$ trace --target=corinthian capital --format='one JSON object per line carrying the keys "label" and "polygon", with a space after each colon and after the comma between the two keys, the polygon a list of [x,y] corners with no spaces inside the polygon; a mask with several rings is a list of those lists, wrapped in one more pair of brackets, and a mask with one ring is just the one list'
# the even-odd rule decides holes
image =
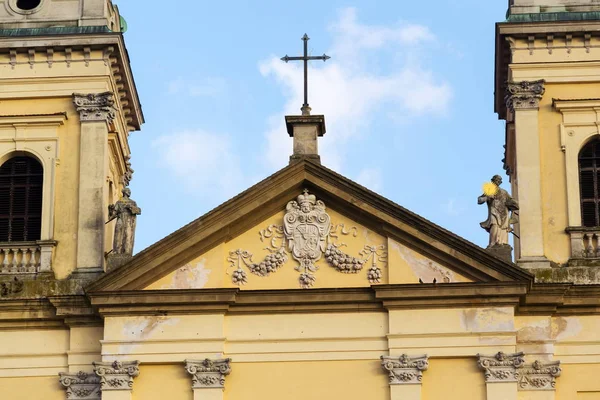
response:
{"label": "corinthian capital", "polygon": [[428,369],[428,359],[427,355],[412,357],[404,354],[399,357],[381,356],[381,364],[384,370],[388,372],[390,385],[415,384],[420,384],[422,380],[422,372]]}
{"label": "corinthian capital", "polygon": [[114,99],[112,92],[103,92],[105,93],[91,94],[83,94],[73,93],[73,101],[80,116],[80,121],[107,121],[109,122],[115,119]]}
{"label": "corinthian capital", "polygon": [[519,390],[555,390],[556,378],[561,375],[560,361],[543,362],[536,360],[533,364],[525,365],[519,371],[518,386]]}
{"label": "corinthian capital", "polygon": [[187,372],[192,375],[192,389],[218,388],[223,388],[225,383],[225,377],[231,373],[230,358],[213,360],[209,359],[195,361],[197,360],[185,360]]}
{"label": "corinthian capital", "polygon": [[517,369],[524,365],[524,355],[522,352],[513,354],[506,354],[502,352],[498,352],[495,356],[487,356],[478,354],[478,367],[484,371],[486,382],[516,382],[518,375]]}
{"label": "corinthian capital", "polygon": [[67,394],[67,399],[88,400],[100,400],[101,398],[100,380],[98,376],[80,371],[80,372],[76,374],[60,373],[60,383],[66,388]]}
{"label": "corinthian capital", "polygon": [[535,81],[507,82],[507,93],[505,97],[506,104],[508,109],[514,112],[515,110],[524,109],[535,109],[539,108],[539,103],[545,91],[544,85],[546,81],[542,80]]}
{"label": "corinthian capital", "polygon": [[132,390],[133,382],[133,378],[139,376],[139,361],[133,361],[125,362],[115,361],[111,363],[101,362],[94,362],[94,372],[100,379],[101,391],[124,390]]}

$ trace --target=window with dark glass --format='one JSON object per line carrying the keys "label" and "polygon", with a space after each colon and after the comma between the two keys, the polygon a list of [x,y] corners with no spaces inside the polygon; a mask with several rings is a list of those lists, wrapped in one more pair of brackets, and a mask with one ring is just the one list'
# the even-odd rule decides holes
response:
{"label": "window with dark glass", "polygon": [[599,208],[600,204],[600,139],[594,139],[583,147],[579,155],[579,178],[580,188],[581,208],[582,226],[587,227],[596,227],[600,226],[600,212]]}
{"label": "window with dark glass", "polygon": [[4,163],[0,168],[0,242],[15,242],[40,240],[41,234],[42,195],[43,187],[43,168],[38,161],[30,157],[14,157]]}

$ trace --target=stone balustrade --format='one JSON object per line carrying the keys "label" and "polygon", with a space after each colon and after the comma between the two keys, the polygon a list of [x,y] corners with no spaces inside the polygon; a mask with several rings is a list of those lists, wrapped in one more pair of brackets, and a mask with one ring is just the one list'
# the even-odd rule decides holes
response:
{"label": "stone balustrade", "polygon": [[51,272],[52,254],[56,243],[53,241],[37,241],[35,242],[20,242],[0,243],[0,274],[35,274],[41,272]]}
{"label": "stone balustrade", "polygon": [[600,259],[600,227],[594,227],[590,228],[586,227],[570,227],[565,230],[570,235],[571,247],[571,258],[576,259]]}

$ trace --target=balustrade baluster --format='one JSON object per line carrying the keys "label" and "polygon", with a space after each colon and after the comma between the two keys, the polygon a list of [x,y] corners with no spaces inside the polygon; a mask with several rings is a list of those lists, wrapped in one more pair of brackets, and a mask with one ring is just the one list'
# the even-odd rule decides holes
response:
{"label": "balustrade baluster", "polygon": [[36,259],[36,254],[37,250],[35,247],[29,249],[30,251],[30,256],[28,264],[28,269],[27,267],[28,272],[34,273],[37,272]]}
{"label": "balustrade baluster", "polygon": [[584,240],[587,241],[586,251],[585,251],[587,259],[593,257],[594,253],[593,249],[593,245],[592,241],[593,235],[591,234],[586,234],[588,233],[584,234]]}
{"label": "balustrade baluster", "polygon": [[12,255],[11,270],[12,273],[17,273],[18,271],[17,260],[19,248],[11,248],[10,251]]}
{"label": "balustrade baluster", "polygon": [[1,250],[3,257],[2,267],[1,271],[6,274],[9,270],[8,265],[8,249],[4,248],[1,249]]}

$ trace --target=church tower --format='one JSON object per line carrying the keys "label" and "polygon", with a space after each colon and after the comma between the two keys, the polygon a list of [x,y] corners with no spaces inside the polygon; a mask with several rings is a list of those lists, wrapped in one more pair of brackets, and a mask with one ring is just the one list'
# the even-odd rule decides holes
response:
{"label": "church tower", "polygon": [[140,128],[143,118],[123,38],[126,23],[110,0],[0,0],[0,267],[2,274],[36,277],[40,275],[53,276],[60,280],[73,276],[84,277],[105,270],[106,256],[112,249],[114,222],[108,223],[108,206],[119,199],[132,174],[128,134]]}
{"label": "church tower", "polygon": [[501,119],[506,120],[505,170],[511,179],[513,192],[520,204],[520,222],[516,233],[521,237],[516,242],[516,260],[519,265],[532,271],[541,280],[583,283],[600,282],[600,207],[600,3],[595,0],[510,0],[507,20],[496,25],[495,109]]}

